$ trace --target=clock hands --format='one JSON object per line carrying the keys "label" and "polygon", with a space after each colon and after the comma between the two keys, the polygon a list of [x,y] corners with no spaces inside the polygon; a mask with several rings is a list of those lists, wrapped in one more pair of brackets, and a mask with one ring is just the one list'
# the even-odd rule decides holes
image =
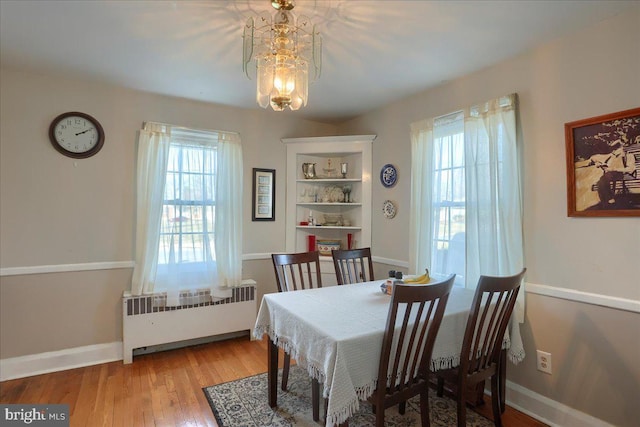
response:
{"label": "clock hands", "polygon": [[83,131],[75,134],[77,136],[83,134],[92,130],[93,129],[87,129]]}

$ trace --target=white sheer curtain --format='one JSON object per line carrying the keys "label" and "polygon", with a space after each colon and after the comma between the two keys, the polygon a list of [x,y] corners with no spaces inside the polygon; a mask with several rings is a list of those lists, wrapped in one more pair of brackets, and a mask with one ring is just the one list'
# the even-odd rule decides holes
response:
{"label": "white sheer curtain", "polygon": [[[472,107],[465,111],[465,124],[464,129],[465,143],[466,197],[466,272],[469,281],[476,282],[481,275],[511,275],[519,273],[524,266],[522,217],[523,213],[521,172],[516,127],[517,95],[511,94]],[[524,323],[525,290],[523,282],[520,289],[510,328],[511,341],[521,341],[518,323]],[[521,361],[526,356],[522,354],[511,355],[513,363]]]}
{"label": "white sheer curtain", "polygon": [[136,237],[135,266],[132,279],[132,285],[131,294],[136,295],[153,293],[155,280],[163,205],[164,188],[170,144],[170,131],[163,125],[151,123],[147,123],[139,133],[138,140],[137,169]]}
{"label": "white sheer curtain", "polygon": [[[522,225],[521,177],[519,163],[519,149],[516,136],[516,96],[513,94],[472,107],[465,112],[465,141],[467,264],[466,271],[470,281],[477,281],[481,274],[492,275],[508,275],[517,274],[524,267]],[[515,310],[520,320],[523,316],[522,307]]]}
{"label": "white sheer curtain", "polygon": [[227,133],[220,135],[218,142],[218,177],[216,191],[217,197],[215,235],[215,240],[218,264],[219,286],[224,287],[236,287],[241,285],[242,252],[242,214],[243,174],[242,151],[239,135]]}
{"label": "white sheer curtain", "polygon": [[432,185],[434,165],[433,159],[434,155],[433,118],[411,124],[411,147],[412,153],[410,215],[410,238],[409,269],[411,273],[421,274],[424,267],[430,268],[432,255],[433,233],[433,211],[432,207],[433,189]]}
{"label": "white sheer curtain", "polygon": [[[455,205],[456,192],[464,191],[464,286],[475,289],[480,275],[510,275],[518,273],[524,267],[522,227],[521,169],[519,163],[519,148],[516,136],[516,118],[517,96],[513,94],[467,108],[464,112],[464,178],[458,189],[454,189],[447,203]],[[437,263],[442,252],[440,248],[439,223],[443,221],[440,215],[444,199],[441,194],[443,180],[440,172],[443,164],[449,164],[451,169],[455,169],[455,161],[448,152],[441,150],[442,138],[455,134],[450,128],[452,121],[450,116],[445,119],[425,120],[411,124],[412,150],[412,184],[411,221],[410,225],[411,247],[410,269],[417,273],[426,266]],[[524,283],[521,287],[512,321],[521,323],[524,319]],[[452,273],[450,263],[444,263],[435,267],[435,272]],[[510,327],[512,340],[521,340],[516,322]],[[512,361],[517,362],[525,358],[523,354],[513,356]],[[452,243],[450,239],[448,247],[451,253]]]}
{"label": "white sheer curtain", "polygon": [[154,159],[164,167],[138,168],[138,194],[153,194],[138,208],[136,265],[131,289],[134,295],[167,292],[167,306],[180,304],[179,291],[210,288],[212,297],[222,298],[231,296],[230,287],[239,286],[241,281],[242,195],[242,152],[239,135],[231,133],[215,131],[199,131],[149,123],[144,128],[165,128],[163,144],[171,147],[161,157],[153,150],[144,147],[160,142],[159,138],[147,141],[142,132],[139,142],[139,164],[153,163]]}

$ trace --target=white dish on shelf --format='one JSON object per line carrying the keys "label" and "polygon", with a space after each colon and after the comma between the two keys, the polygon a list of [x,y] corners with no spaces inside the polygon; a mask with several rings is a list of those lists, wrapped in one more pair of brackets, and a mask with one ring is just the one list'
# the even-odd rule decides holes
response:
{"label": "white dish on shelf", "polygon": [[339,250],[341,246],[341,241],[334,239],[321,239],[317,241],[317,249],[320,255],[331,256],[331,252],[334,250]]}

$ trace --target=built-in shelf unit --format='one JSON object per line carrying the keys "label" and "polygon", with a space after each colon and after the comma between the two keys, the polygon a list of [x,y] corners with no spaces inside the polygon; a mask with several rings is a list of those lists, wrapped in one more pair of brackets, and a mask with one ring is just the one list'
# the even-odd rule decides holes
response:
{"label": "built-in shelf unit", "polygon": [[[315,236],[316,242],[323,240],[340,240],[341,248],[346,249],[351,235],[352,247],[369,247],[371,243],[371,159],[372,145],[375,135],[354,135],[348,136],[314,137],[281,139],[287,146],[286,227],[286,251],[291,253],[309,251],[309,236]],[[331,256],[321,256],[321,267],[323,274],[323,284],[336,283]],[[303,172],[304,163],[314,164],[315,177],[307,178]],[[342,174],[342,163],[346,164],[346,174]],[[314,224],[304,224],[310,222],[310,217],[314,219]]]}

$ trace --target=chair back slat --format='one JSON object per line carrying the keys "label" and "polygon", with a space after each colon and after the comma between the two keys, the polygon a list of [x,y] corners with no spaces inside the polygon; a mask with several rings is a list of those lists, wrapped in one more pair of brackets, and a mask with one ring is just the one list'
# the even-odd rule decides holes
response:
{"label": "chair back slat", "polygon": [[520,273],[512,276],[495,277],[491,276],[481,276],[478,283],[467,322],[463,344],[460,356],[461,363],[460,367],[461,371],[469,375],[489,369],[495,369],[498,363],[506,330],[514,308],[520,285],[526,269]]}
{"label": "chair back slat", "polygon": [[274,267],[278,289],[279,292],[284,292],[316,288],[322,287],[320,268],[319,254],[317,251],[309,252],[289,254],[272,254],[272,259]]}
{"label": "chair back slat", "polygon": [[[404,393],[409,393],[417,387],[425,384],[428,380],[433,345],[443,317],[449,294],[456,275],[452,275],[440,282],[424,285],[409,285],[399,284],[394,286],[383,341],[378,376],[378,391],[388,397]],[[381,405],[384,400],[378,400]]]}
{"label": "chair back slat", "polygon": [[373,265],[370,248],[358,248],[360,249],[342,250],[336,250],[332,251],[332,256],[338,285],[366,282],[374,280]]}

